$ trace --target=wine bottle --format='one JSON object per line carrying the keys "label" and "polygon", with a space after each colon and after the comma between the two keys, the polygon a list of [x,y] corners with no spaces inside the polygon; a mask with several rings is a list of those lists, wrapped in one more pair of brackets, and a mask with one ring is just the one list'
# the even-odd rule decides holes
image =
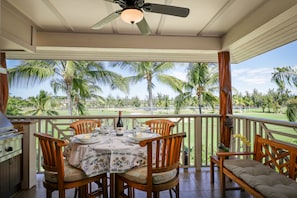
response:
{"label": "wine bottle", "polygon": [[123,124],[122,117],[122,111],[119,111],[118,120],[116,126],[117,128],[116,133],[118,136],[122,136],[124,132]]}

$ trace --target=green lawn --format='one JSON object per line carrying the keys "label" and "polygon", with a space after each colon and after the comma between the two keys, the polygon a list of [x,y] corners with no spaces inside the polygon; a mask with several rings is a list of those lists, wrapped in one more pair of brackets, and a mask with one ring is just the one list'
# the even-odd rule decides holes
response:
{"label": "green lawn", "polygon": [[232,114],[237,115],[249,116],[254,117],[263,118],[275,120],[281,120],[288,121],[288,120],[285,114],[283,113],[271,113],[265,112],[263,113],[261,109],[249,109],[251,110],[247,110],[240,112],[236,112],[236,111]]}
{"label": "green lawn", "polygon": [[[140,114],[141,115],[149,115],[151,111],[147,111],[141,108],[114,108],[110,108],[108,109],[90,109],[86,111],[85,115],[117,115],[119,110],[122,110],[124,115]],[[240,112],[236,111],[233,112],[234,115],[250,116],[253,117],[263,118],[275,120],[279,120],[288,121],[286,115],[283,113],[271,113],[265,112],[263,113],[261,109],[248,109],[250,110],[245,110]],[[157,110],[159,111],[154,111],[154,114],[156,115],[165,114],[163,115],[170,114],[174,114],[173,110]],[[181,114],[198,114],[198,111],[185,109],[186,110],[182,110]],[[59,113],[59,115],[68,115],[68,114],[67,110],[57,110]],[[203,114],[208,114],[208,113],[212,114],[210,112],[206,112]],[[218,114],[218,111],[214,113]]]}

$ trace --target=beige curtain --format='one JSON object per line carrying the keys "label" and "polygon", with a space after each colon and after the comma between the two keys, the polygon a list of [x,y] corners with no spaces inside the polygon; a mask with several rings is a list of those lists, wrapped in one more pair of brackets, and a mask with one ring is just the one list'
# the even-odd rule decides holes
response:
{"label": "beige curtain", "polygon": [[[8,99],[9,90],[8,92],[8,76],[6,70],[7,72],[6,60],[5,53],[0,53],[1,64],[0,81],[0,111],[4,114],[6,114],[6,111]],[[4,67],[4,71],[3,69]]]}

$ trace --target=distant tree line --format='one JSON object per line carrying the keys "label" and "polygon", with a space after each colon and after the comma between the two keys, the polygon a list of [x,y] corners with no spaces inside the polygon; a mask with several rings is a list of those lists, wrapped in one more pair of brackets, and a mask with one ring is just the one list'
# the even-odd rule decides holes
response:
{"label": "distant tree line", "polygon": [[[9,78],[10,86],[26,85],[31,86],[49,79],[51,80],[51,86],[55,94],[59,91],[64,92],[66,96],[62,97],[54,96],[43,90],[36,96],[29,97],[27,100],[17,97],[10,97],[7,110],[7,115],[58,115],[58,109],[67,108],[69,115],[84,115],[87,109],[102,108],[134,107],[137,108],[148,108],[151,112],[156,108],[161,108],[165,109],[174,108],[174,113],[179,114],[181,110],[186,107],[197,108],[199,113],[203,113],[203,109],[207,108],[211,109],[210,112],[214,112],[215,107],[219,105],[218,90],[219,86],[218,65],[210,63],[189,63],[187,67],[187,80],[184,81],[174,76],[165,73],[175,68],[175,63],[161,62],[109,62],[108,66],[118,68],[118,72],[113,72],[107,69],[101,62],[87,61],[56,61],[35,60],[31,61],[25,61],[20,65],[9,70]],[[261,108],[263,112],[268,112],[279,113],[285,110],[289,121],[296,121],[297,113],[297,99],[295,95],[291,94],[292,90],[296,93],[297,83],[297,69],[289,66],[276,68],[272,76],[271,80],[277,84],[278,90],[270,89],[267,94],[263,94],[254,89],[252,93],[239,93],[233,88],[233,106],[243,109],[252,107]],[[107,85],[112,89],[117,89],[125,93],[129,93],[129,88],[141,81],[145,81],[147,86],[148,95],[146,99],[142,100],[137,97],[130,98],[126,97],[122,98],[109,96],[105,97],[101,96],[101,85]],[[155,86],[155,82],[159,82],[167,85],[177,93],[177,96],[173,98],[163,93],[152,94]],[[129,71],[130,76],[125,77],[120,74],[124,70]]]}

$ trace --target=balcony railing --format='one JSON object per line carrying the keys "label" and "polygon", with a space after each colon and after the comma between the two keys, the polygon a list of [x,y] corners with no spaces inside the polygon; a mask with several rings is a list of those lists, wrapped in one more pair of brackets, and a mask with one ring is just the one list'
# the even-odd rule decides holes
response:
{"label": "balcony railing", "polygon": [[[186,132],[187,136],[184,140],[181,155],[181,167],[185,168],[194,167],[199,170],[202,167],[209,166],[209,157],[216,153],[220,137],[220,129],[219,125],[220,121],[220,115],[211,114],[197,115],[189,114],[187,115],[127,115],[123,116],[124,124],[128,129],[134,128],[137,124],[142,123],[149,119],[162,118],[168,119],[174,121],[176,125],[173,130],[173,133],[177,133]],[[251,143],[253,146],[253,141],[256,134],[259,134],[264,137],[276,139],[297,145],[297,123],[292,123],[284,121],[280,121],[233,115],[229,115],[233,122],[232,134],[240,134],[246,137]],[[69,136],[73,135],[73,131],[69,127],[70,123],[79,119],[99,119],[103,122],[115,125],[118,117],[113,115],[103,116],[98,116],[30,116],[17,117],[13,116],[9,117],[11,121],[34,120],[35,122],[37,132],[46,133],[58,138],[69,138]],[[243,144],[238,138],[232,138],[231,145],[231,149],[234,151],[251,151],[254,149]],[[42,172],[41,163],[41,151],[38,144],[36,144],[37,164],[37,172]],[[27,142],[24,144],[31,144]],[[36,131],[31,131],[32,133]]]}
{"label": "balcony railing", "polygon": [[[247,138],[251,143],[252,146],[256,135],[258,134],[265,138],[272,139],[288,143],[289,144],[297,145],[297,122],[291,122],[275,120],[259,118],[251,117],[236,115],[228,115],[233,118],[233,127],[232,134],[240,134]],[[238,139],[232,138],[231,146],[234,151],[253,151],[253,147],[249,147],[245,145]]]}

